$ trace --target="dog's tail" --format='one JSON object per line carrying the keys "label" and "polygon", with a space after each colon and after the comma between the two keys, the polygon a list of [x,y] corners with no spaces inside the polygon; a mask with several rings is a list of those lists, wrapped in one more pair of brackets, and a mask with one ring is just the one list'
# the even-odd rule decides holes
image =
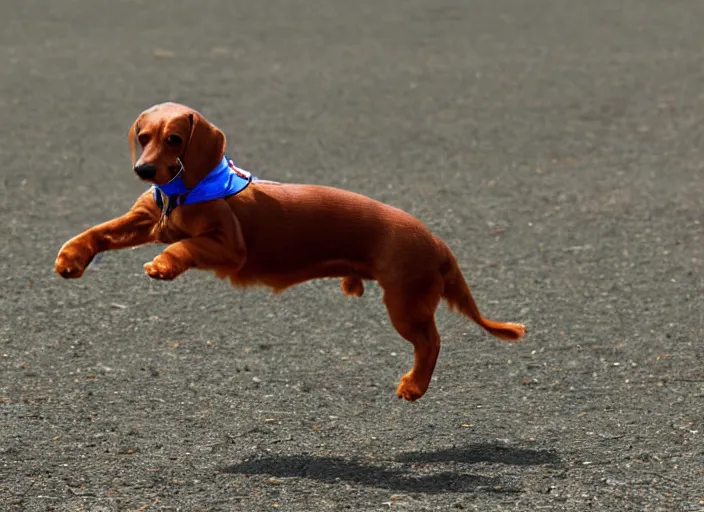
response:
{"label": "dog's tail", "polygon": [[508,342],[515,342],[525,334],[525,326],[519,323],[494,321],[483,317],[480,312],[453,254],[447,247],[447,259],[442,270],[444,284],[443,297],[447,302],[450,308],[467,316],[491,334]]}

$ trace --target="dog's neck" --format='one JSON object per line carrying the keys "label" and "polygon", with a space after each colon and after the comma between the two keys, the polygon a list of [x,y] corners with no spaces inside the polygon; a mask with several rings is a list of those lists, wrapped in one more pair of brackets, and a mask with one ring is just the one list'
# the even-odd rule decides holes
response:
{"label": "dog's neck", "polygon": [[215,169],[211,170],[205,177],[192,188],[188,188],[183,181],[183,175],[189,171],[182,168],[170,181],[162,185],[153,185],[154,199],[161,210],[163,216],[168,216],[177,206],[207,201],[232,196],[244,190],[251,182],[252,178],[250,173],[236,167],[225,155]]}

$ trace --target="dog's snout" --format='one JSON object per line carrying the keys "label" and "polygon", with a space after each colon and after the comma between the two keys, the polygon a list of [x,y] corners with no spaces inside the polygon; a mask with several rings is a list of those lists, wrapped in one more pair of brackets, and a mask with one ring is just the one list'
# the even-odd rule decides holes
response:
{"label": "dog's snout", "polygon": [[152,164],[142,164],[134,167],[134,171],[141,179],[146,180],[153,179],[156,175],[156,166]]}

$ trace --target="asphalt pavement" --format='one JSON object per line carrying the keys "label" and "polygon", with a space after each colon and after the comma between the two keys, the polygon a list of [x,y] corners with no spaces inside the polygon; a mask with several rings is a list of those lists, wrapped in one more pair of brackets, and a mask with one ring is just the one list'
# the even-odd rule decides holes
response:
{"label": "asphalt pavement", "polygon": [[[127,0],[117,2],[10,0],[0,3],[0,511],[252,511],[511,510],[704,511],[704,3],[694,0],[573,0],[243,1]],[[64,281],[52,271],[61,243],[87,227],[121,214],[145,188],[131,172],[126,132],[140,111],[165,100],[192,105],[227,133],[230,157],[262,179],[338,186],[377,198],[417,216],[453,248],[480,307],[488,318],[524,322],[530,331],[520,345],[506,345],[442,306],[436,317],[444,345],[429,392],[417,403],[400,402],[393,391],[412,362],[412,347],[392,330],[375,284],[359,299],[343,296],[335,280],[307,283],[275,297],[264,289],[238,290],[208,274],[192,271],[170,283],[150,281],[141,268],[160,248],[152,246],[108,254],[78,281]]]}

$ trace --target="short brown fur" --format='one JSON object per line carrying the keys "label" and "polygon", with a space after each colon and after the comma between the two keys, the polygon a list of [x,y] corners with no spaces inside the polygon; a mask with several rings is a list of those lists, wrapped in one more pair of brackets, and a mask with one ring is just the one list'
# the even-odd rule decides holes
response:
{"label": "short brown fur", "polygon": [[[490,333],[507,341],[516,341],[525,334],[522,324],[489,320],[481,315],[449,247],[417,219],[403,211],[355,193],[323,186],[253,182],[243,192],[228,198],[178,207],[164,220],[150,192],[145,192],[127,213],[113,220],[94,227],[66,242],[59,252],[55,265],[56,271],[65,278],[78,278],[98,252],[157,242],[168,244],[165,250],[143,267],[151,278],[169,280],[192,268],[209,270],[239,286],[259,284],[269,286],[276,292],[311,279],[324,278],[342,278],[341,288],[346,295],[361,296],[364,290],[363,280],[377,280],[384,292],[383,299],[393,325],[399,334],[414,345],[415,359],[413,368],[400,379],[397,396],[413,401],[423,396],[429,385],[440,349],[440,339],[433,316],[441,299],[445,299],[452,308],[469,317]],[[226,142],[223,133],[192,108],[172,103],[155,106],[139,115],[129,133],[134,164],[149,163],[157,166],[153,183],[164,184],[172,178],[177,157],[182,156],[185,171],[183,179],[189,187],[195,186],[223,157]],[[178,147],[166,144],[166,137],[177,134],[184,142]],[[141,157],[135,162],[137,144],[143,144]]]}

